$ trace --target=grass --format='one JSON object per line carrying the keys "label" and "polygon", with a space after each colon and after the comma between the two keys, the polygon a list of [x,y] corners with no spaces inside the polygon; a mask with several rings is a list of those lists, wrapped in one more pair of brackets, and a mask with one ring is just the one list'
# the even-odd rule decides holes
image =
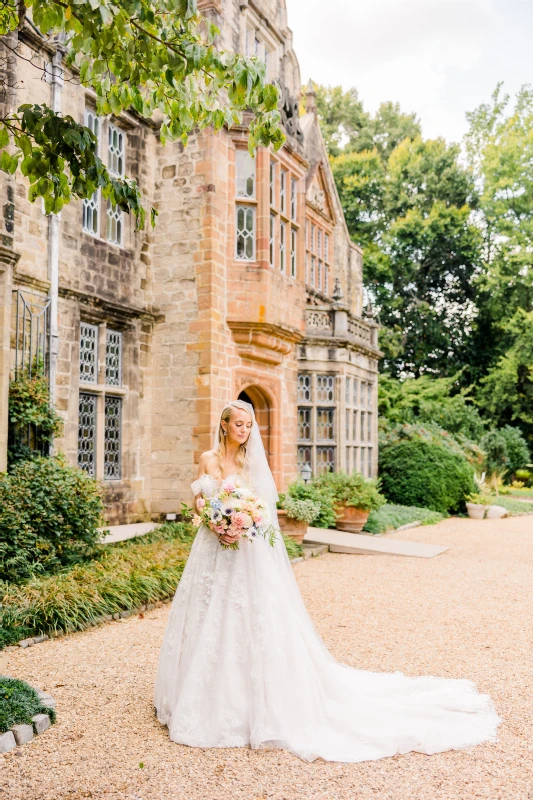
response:
{"label": "grass", "polygon": [[507,509],[512,514],[524,514],[529,512],[533,512],[533,504],[515,499],[506,495],[497,495],[499,496],[494,496],[492,501],[493,505],[500,505]]}
{"label": "grass", "polygon": [[[174,594],[184,568],[195,534],[195,529],[187,523],[166,523],[144,536],[119,543],[101,546],[99,556],[95,559],[49,576],[36,576],[20,585],[0,583],[0,649],[27,637],[44,633],[49,635],[59,631],[65,633],[82,630],[99,623],[107,616],[129,610],[170,597]],[[302,554],[302,547],[288,537],[284,537],[289,557],[294,558]]]}
{"label": "grass", "polygon": [[511,487],[505,487],[510,489],[509,493],[511,497],[512,496],[529,498],[533,498],[533,488],[527,488],[525,487],[520,489],[516,489]]}
{"label": "grass", "polygon": [[17,724],[32,724],[32,717],[39,713],[45,713],[50,716],[51,722],[55,722],[56,718],[55,710],[43,705],[35,689],[23,681],[13,678],[0,676],[0,734],[4,733]]}
{"label": "grass", "polygon": [[417,521],[424,525],[433,524],[443,519],[445,515],[440,513],[426,508],[422,508],[392,504],[387,503],[376,511],[371,512],[363,530],[373,534],[385,533],[406,524]]}

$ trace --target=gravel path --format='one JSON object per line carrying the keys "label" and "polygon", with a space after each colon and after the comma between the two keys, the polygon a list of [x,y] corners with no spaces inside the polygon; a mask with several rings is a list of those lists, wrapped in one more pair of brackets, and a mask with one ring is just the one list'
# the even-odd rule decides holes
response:
{"label": "gravel path", "polygon": [[283,751],[254,751],[247,749],[194,749],[172,743],[154,717],[151,703],[154,674],[168,608],[46,643],[9,655],[7,671],[55,694],[58,702],[58,724],[41,737],[0,760],[0,799],[56,800],[86,798],[119,798],[126,800],[368,800],[463,800],[469,798],[528,800],[533,797],[533,590],[533,517],[519,517],[495,521],[446,520],[438,525],[392,535],[398,538],[453,545],[449,551],[433,559],[330,554],[295,565],[295,572],[307,606],[326,643],[338,659],[358,668],[473,679],[481,690],[491,694],[504,721],[499,730],[499,743],[430,756],[412,753],[383,760],[351,765],[318,761],[308,764]]}

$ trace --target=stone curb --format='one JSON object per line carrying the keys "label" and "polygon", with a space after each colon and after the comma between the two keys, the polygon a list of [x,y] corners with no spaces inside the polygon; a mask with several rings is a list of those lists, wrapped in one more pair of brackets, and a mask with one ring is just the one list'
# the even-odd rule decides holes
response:
{"label": "stone curb", "polygon": [[[0,735],[0,754],[9,752],[17,747],[28,743],[32,741],[35,735],[40,735],[46,731],[51,727],[51,720],[49,714],[43,713],[37,713],[32,718],[32,724],[21,723],[12,726],[10,730]],[[49,708],[56,708],[56,700],[48,693],[38,689],[36,690],[43,705]]]}

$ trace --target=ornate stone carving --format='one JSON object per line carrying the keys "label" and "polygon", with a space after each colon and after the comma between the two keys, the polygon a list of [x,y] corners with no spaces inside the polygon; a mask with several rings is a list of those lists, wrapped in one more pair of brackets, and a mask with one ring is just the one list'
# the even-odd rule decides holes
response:
{"label": "ornate stone carving", "polygon": [[309,188],[307,196],[308,201],[316,207],[320,211],[325,211],[326,207],[326,200],[325,193],[316,182],[313,182]]}
{"label": "ornate stone carving", "polygon": [[298,142],[303,144],[304,139],[304,135],[300,125],[299,116],[299,103],[298,99],[290,95],[287,87],[283,85],[282,90],[281,106],[280,110],[281,116],[281,121],[288,135],[295,138]]}
{"label": "ornate stone carving", "polygon": [[311,335],[322,334],[333,335],[333,322],[331,312],[327,310],[322,310],[308,309],[306,312],[306,332]]}
{"label": "ornate stone carving", "polygon": [[278,365],[282,363],[284,357],[292,350],[294,343],[299,341],[304,337],[301,332],[266,323],[229,320],[227,322],[232,332],[233,338],[237,345],[238,352],[243,358],[268,364]]}

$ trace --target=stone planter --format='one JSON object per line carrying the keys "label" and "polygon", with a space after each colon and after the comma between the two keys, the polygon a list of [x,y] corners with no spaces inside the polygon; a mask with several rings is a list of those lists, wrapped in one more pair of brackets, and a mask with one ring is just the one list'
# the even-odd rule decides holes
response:
{"label": "stone planter", "polygon": [[308,527],[307,523],[287,516],[287,511],[280,509],[277,510],[278,516],[278,523],[282,532],[295,540],[298,544],[302,544],[305,535]]}
{"label": "stone planter", "polygon": [[368,518],[370,512],[349,506],[338,506],[337,511],[341,516],[337,516],[336,527],[339,530],[354,533],[360,533]]}
{"label": "stone planter", "polygon": [[484,519],[488,508],[488,506],[481,504],[467,502],[466,504],[467,512],[469,517],[475,519]]}

